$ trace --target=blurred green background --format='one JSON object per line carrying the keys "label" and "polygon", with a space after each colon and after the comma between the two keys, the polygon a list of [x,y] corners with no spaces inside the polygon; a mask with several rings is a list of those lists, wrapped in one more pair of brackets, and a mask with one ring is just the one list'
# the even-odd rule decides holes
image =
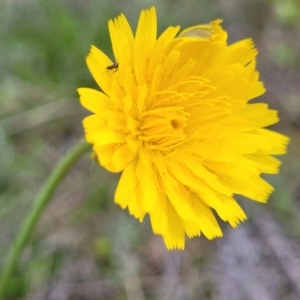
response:
{"label": "blurred green background", "polygon": [[113,196],[119,175],[108,173],[87,157],[79,162],[60,187],[46,210],[21,258],[6,291],[6,299],[54,300],[149,299],[228,299],[232,300],[263,299],[300,299],[300,171],[300,2],[296,0],[164,0],[157,1],[119,0],[0,0],[0,175],[0,270],[5,260],[5,254],[31,204],[35,194],[60,157],[83,136],[81,121],[88,114],[79,104],[76,89],[80,87],[97,87],[85,64],[85,58],[92,43],[113,57],[106,22],[123,11],[135,29],[140,10],[155,5],[157,9],[160,33],[169,25],[180,25],[184,28],[189,25],[205,23],[217,18],[224,19],[223,27],[229,32],[229,42],[252,37],[259,51],[258,68],[268,91],[261,99],[280,112],[281,122],[274,128],[292,138],[288,154],[282,158],[281,174],[267,178],[277,189],[266,206],[240,199],[250,219],[235,230],[224,225],[225,238],[210,242],[203,238],[188,240],[185,252],[166,251],[160,237],[154,236],[147,219],[141,224],[113,203]]}

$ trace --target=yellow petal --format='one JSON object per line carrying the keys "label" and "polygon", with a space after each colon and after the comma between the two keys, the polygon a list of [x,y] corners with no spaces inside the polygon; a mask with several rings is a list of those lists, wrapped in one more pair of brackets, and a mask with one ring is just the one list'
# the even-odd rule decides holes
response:
{"label": "yellow petal", "polygon": [[80,96],[80,100],[83,107],[84,107],[92,112],[101,116],[105,116],[106,110],[108,108],[111,106],[111,102],[109,97],[108,97],[104,94],[98,91],[92,89],[86,88],[81,88],[77,90]]}
{"label": "yellow petal", "polygon": [[133,193],[134,194],[135,193],[138,185],[138,180],[136,174],[137,160],[132,160],[130,164],[128,164],[126,168],[124,170],[119,181],[115,194],[115,203],[119,204],[123,209],[127,207],[130,199]]}
{"label": "yellow petal", "polygon": [[90,71],[92,75],[101,89],[108,95],[109,95],[110,87],[113,74],[113,72],[112,71],[107,69],[108,66],[112,65],[113,62],[100,50],[94,46],[91,46],[90,52],[86,59],[87,64]]}

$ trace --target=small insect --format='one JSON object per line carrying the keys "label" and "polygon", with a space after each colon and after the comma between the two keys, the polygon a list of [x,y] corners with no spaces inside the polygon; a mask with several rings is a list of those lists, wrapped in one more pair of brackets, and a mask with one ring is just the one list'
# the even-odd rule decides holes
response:
{"label": "small insect", "polygon": [[217,20],[211,22],[211,23],[199,25],[194,26],[182,31],[179,37],[195,37],[201,40],[207,41],[213,39],[216,33],[218,26],[218,25],[223,21],[219,19]]}
{"label": "small insect", "polygon": [[113,64],[106,67],[107,70],[110,70],[117,71],[119,66],[119,63],[113,63]]}
{"label": "small insect", "polygon": [[90,158],[94,160],[95,162],[99,163],[98,157],[96,153],[97,152],[92,152],[92,155],[91,153]]}
{"label": "small insect", "polygon": [[180,35],[180,36],[187,37],[195,37],[204,39],[208,39],[213,35],[214,31],[213,29],[209,28],[205,28],[201,27],[203,28],[194,28],[188,31],[187,31]]}

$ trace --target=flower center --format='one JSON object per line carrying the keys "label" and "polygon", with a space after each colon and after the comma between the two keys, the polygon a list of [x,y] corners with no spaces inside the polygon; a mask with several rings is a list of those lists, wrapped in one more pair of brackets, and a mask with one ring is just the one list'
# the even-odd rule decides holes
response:
{"label": "flower center", "polygon": [[186,127],[189,114],[186,113],[182,107],[167,107],[165,108],[159,108],[154,110],[148,111],[142,114],[140,124],[140,134],[139,138],[144,141],[149,149],[154,149],[162,151],[169,151],[175,148],[181,144],[186,140],[185,127]]}

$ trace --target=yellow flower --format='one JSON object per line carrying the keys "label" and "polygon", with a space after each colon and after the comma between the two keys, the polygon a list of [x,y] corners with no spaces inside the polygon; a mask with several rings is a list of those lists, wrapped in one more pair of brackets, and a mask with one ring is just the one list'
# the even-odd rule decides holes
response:
{"label": "yellow flower", "polygon": [[130,214],[141,221],[148,213],[154,233],[161,234],[168,249],[183,249],[185,245],[185,234],[189,237],[204,235],[209,239],[222,236],[222,232],[216,219],[215,214],[235,228],[246,216],[233,195],[241,195],[259,202],[266,202],[274,188],[259,176],[263,173],[277,174],[280,162],[271,155],[285,154],[288,138],[265,127],[278,122],[277,111],[268,109],[268,104],[260,103],[248,104],[250,100],[263,94],[265,89],[256,70],[256,59],[257,51],[249,38],[227,46],[227,34],[220,25],[221,20],[189,28],[178,34],[180,26],[168,27],[157,39],[157,24],[155,7],[141,12],[135,36],[123,14],[108,23],[115,60],[113,61],[93,45],[86,60],[88,67],[103,92],[81,87],[79,91],[82,106],[94,113],[83,120],[86,140],[93,145],[94,156],[104,168],[112,172],[122,172],[115,195],[115,201],[123,208],[128,207]]}

